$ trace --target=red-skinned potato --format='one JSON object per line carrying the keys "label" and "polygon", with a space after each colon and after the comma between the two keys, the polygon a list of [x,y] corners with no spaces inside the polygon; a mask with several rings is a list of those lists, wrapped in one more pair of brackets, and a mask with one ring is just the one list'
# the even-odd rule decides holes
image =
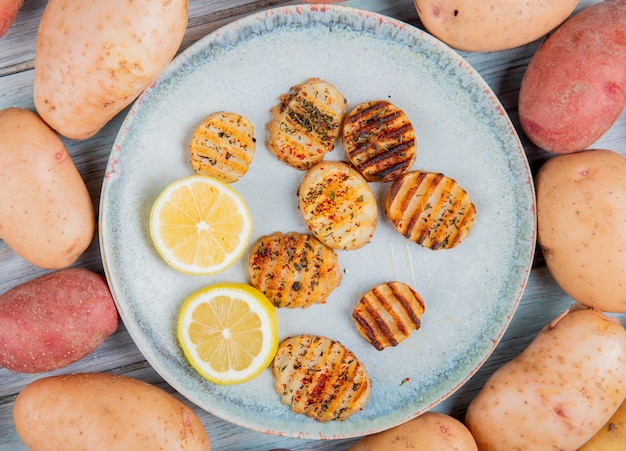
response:
{"label": "red-skinned potato", "polygon": [[0,37],[6,34],[6,33],[10,28],[15,20],[16,17],[19,10],[23,4],[24,0],[0,0]]}
{"label": "red-skinned potato", "polygon": [[543,36],[563,22],[576,7],[578,0],[537,0],[530,2],[522,0],[413,0],[422,24],[432,34],[453,48],[466,51],[483,52],[510,49],[529,43]]}
{"label": "red-skinned potato", "polygon": [[200,419],[191,408],[177,398],[158,387],[132,378],[106,373],[79,373],[65,376],[45,377],[27,385],[16,398],[13,414],[14,424],[19,436],[31,451],[103,450],[112,451],[170,450],[211,451],[209,437]]}
{"label": "red-skinned potato", "polygon": [[519,94],[519,114],[521,126],[528,137],[539,147],[547,151],[557,153],[569,153],[586,149],[602,136],[616,121],[626,105],[626,71],[624,67],[626,59],[626,40],[623,36],[623,31],[626,27],[626,0],[608,0],[586,7],[563,23],[555,32],[548,37],[532,58],[522,79]]}
{"label": "red-skinned potato", "polygon": [[535,338],[521,354],[498,369],[487,381],[479,393],[470,403],[466,413],[465,424],[473,435],[480,451],[523,450],[549,450],[574,451],[594,436],[618,408],[626,396],[626,331],[618,320],[593,309],[573,308],[548,324]]}
{"label": "red-skinned potato", "polygon": [[61,135],[71,139],[85,139],[94,135],[120,111],[127,106],[149,85],[172,60],[180,46],[187,26],[187,0],[156,1],[140,0],[129,2],[125,0],[49,0],[42,16],[37,36],[34,77],[34,100],[37,111],[46,122]]}
{"label": "red-skinned potato", "polygon": [[48,269],[57,269],[70,266],[79,258],[91,243],[95,234],[96,223],[94,207],[88,189],[59,136],[36,113],[20,108],[6,108],[0,112],[0,236],[14,251],[31,264]]}
{"label": "red-skinned potato", "polygon": [[615,151],[604,149],[593,149],[570,154],[556,155],[541,166],[535,177],[537,206],[538,242],[549,270],[558,284],[567,294],[580,303],[607,312],[626,312],[626,157]]}
{"label": "red-skinned potato", "polygon": [[116,331],[119,323],[119,317],[106,280],[100,275],[83,268],[69,268],[46,274],[17,286],[0,295],[0,365],[11,371],[26,373],[39,373],[61,368],[79,360],[91,353],[108,337]]}
{"label": "red-skinned potato", "polygon": [[468,429],[458,420],[446,414],[435,412],[426,412],[412,420],[390,429],[362,438],[350,447],[348,451],[411,451],[415,450],[426,451],[477,451],[477,445]]}

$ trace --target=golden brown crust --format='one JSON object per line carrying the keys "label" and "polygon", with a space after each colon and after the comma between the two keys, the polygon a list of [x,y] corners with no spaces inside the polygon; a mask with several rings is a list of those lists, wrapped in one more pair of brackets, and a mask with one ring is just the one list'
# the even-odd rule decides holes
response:
{"label": "golden brown crust", "polygon": [[341,126],[347,105],[347,101],[341,92],[331,84],[317,78],[310,78],[300,84],[293,86],[288,94],[283,94],[280,98],[280,103],[271,109],[272,118],[266,127],[269,133],[267,144],[270,151],[281,161],[297,169],[305,170],[322,160],[327,153],[333,150],[336,141],[341,133]]}
{"label": "golden brown crust", "polygon": [[386,214],[396,228],[402,235],[424,247],[434,250],[454,248],[468,236],[472,228],[476,213],[476,209],[468,194],[455,180],[440,173],[416,171],[410,171],[394,181],[389,189],[386,200]]}
{"label": "golden brown crust", "polygon": [[367,182],[358,171],[346,163],[334,161],[328,161],[319,163],[308,170],[298,189],[298,201],[299,209],[310,231],[322,242],[333,249],[348,250],[359,248],[366,244],[371,240],[377,224],[378,212],[376,199],[374,194]]}
{"label": "golden brown crust", "polygon": [[247,172],[254,156],[255,146],[254,129],[250,122],[244,117],[234,113],[226,112],[218,112],[209,116],[198,125],[193,134],[189,146],[191,165],[195,173],[214,177],[226,183],[235,182]]}
{"label": "golden brown crust", "polygon": [[310,234],[303,234],[294,232],[286,233],[277,232],[271,235],[260,237],[252,247],[248,266],[251,284],[264,293],[276,307],[305,308],[315,303],[325,303],[331,292],[340,284],[342,277],[337,256],[335,251],[326,246]]}
{"label": "golden brown crust", "polygon": [[368,342],[378,350],[382,350],[389,346],[396,346],[402,341],[409,337],[412,332],[421,326],[421,316],[425,310],[424,303],[420,295],[405,283],[393,281],[380,284],[365,293],[353,311],[353,318],[358,331]]}
{"label": "golden brown crust", "polygon": [[293,412],[306,415],[319,421],[343,420],[362,409],[369,399],[371,388],[371,382],[365,367],[350,350],[337,341],[324,337],[312,335],[301,335],[288,338],[281,342],[273,362],[272,371],[275,378],[275,390],[281,397],[282,404],[290,406]]}
{"label": "golden brown crust", "polygon": [[345,118],[343,126],[343,144],[347,155],[351,162],[363,175],[369,181],[390,181],[398,177],[410,169],[416,159],[417,145],[414,128],[405,112],[389,101],[381,100],[376,100],[363,103],[354,108]]}

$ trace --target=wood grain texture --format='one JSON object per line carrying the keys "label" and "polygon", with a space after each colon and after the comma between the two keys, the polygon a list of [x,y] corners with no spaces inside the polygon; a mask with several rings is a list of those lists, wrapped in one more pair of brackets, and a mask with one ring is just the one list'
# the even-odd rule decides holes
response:
{"label": "wood grain texture", "polygon": [[[457,390],[455,394],[439,404],[434,410],[451,414],[461,419],[469,402],[481,388],[485,380],[495,369],[521,352],[543,326],[572,304],[572,300],[558,288],[538,254],[520,305],[497,348],[470,380]],[[12,28],[0,41],[0,109],[13,106],[35,110],[32,94],[35,40],[40,18],[46,4],[46,0],[30,0],[25,2]],[[521,133],[517,116],[517,93],[527,64],[541,40],[513,50],[487,53],[460,53],[485,80],[498,96],[520,134],[533,172],[550,156],[533,146]],[[178,396],[147,363],[123,325],[104,344],[88,357],[65,368],[47,374],[62,374],[81,371],[108,371],[133,377],[153,383]],[[200,409],[194,408],[206,426],[215,450],[254,450],[265,451],[275,448],[288,448],[292,450],[344,450],[357,439],[331,441],[303,440],[272,436],[248,430],[224,421]],[[293,1],[268,0],[264,1],[236,0],[189,0],[189,25],[181,50],[223,25],[251,13],[272,7],[300,3]],[[102,178],[112,144],[128,109],[119,114],[93,138],[81,142],[64,141],[87,185],[95,206],[99,204]],[[15,397],[24,386],[42,375],[22,375],[0,368],[0,450],[20,451],[26,449],[13,428],[12,408]],[[0,293],[46,272],[25,262],[0,239]],[[422,28],[412,0],[351,0],[340,4],[377,12],[402,20],[411,25]],[[621,118],[596,145],[626,153],[626,114]],[[103,274],[97,236],[76,264]],[[598,1],[584,0],[579,3],[578,9]]]}

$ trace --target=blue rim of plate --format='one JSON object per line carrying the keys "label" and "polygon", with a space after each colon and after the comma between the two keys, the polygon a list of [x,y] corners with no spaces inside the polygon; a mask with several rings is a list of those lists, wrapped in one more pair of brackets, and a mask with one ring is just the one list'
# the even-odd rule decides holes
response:
{"label": "blue rim of plate", "polygon": [[[534,255],[536,235],[534,188],[530,171],[523,147],[503,107],[486,83],[462,57],[432,36],[403,22],[379,14],[345,6],[312,4],[274,8],[256,13],[226,25],[206,36],[181,53],[139,97],[131,108],[121,127],[111,152],[103,183],[100,205],[100,245],[106,276],[122,319],[129,333],[146,359],[171,386],[196,405],[225,420],[252,430],[283,436],[316,439],[338,439],[365,435],[391,428],[433,408],[460,388],[482,365],[499,342],[515,311],[525,288]],[[480,335],[472,350],[451,363],[455,370],[438,375],[426,393],[417,398],[408,397],[405,404],[372,418],[360,416],[361,412],[342,422],[320,423],[302,416],[287,413],[285,417],[264,417],[265,409],[288,409],[275,397],[276,406],[257,406],[238,398],[236,388],[206,387],[191,368],[181,363],[181,355],[164,346],[150,319],[141,315],[141,299],[134,299],[128,294],[138,292],[136,287],[129,291],[128,284],[145,283],[141,280],[127,280],[120,262],[126,258],[125,228],[139,228],[138,233],[145,232],[145,224],[127,224],[127,214],[120,212],[119,202],[128,203],[125,182],[125,170],[137,141],[141,139],[134,128],[151,112],[159,109],[161,96],[180,82],[180,74],[185,75],[239,46],[287,30],[298,33],[315,27],[382,42],[401,48],[402,53],[424,55],[438,67],[446,81],[455,80],[466,94],[478,117],[494,130],[494,144],[501,149],[512,183],[510,196],[515,198],[516,214],[512,221],[516,238],[511,250],[510,275],[499,288],[501,297],[493,307],[494,320]],[[136,255],[138,265],[146,264],[152,256]],[[158,324],[171,335],[172,325]],[[146,220],[145,211],[138,218]],[[284,91],[290,86],[280,86]]]}

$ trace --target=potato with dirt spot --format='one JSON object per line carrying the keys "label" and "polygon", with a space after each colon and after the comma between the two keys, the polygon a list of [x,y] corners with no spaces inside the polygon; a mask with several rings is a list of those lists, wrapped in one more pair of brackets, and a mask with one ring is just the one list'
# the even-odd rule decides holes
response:
{"label": "potato with dirt spot", "polygon": [[545,326],[521,354],[498,369],[487,381],[479,393],[470,403],[466,412],[465,423],[475,439],[480,451],[520,450],[547,450],[574,451],[596,434],[615,412],[626,396],[626,331],[618,319],[589,308],[572,308]]}
{"label": "potato with dirt spot", "polygon": [[46,377],[35,381],[26,386],[16,398],[13,414],[14,424],[19,436],[31,451],[102,450],[113,451],[170,450],[211,451],[209,437],[200,419],[191,408],[177,398],[157,386],[125,376],[106,373],[79,373],[69,375]]}
{"label": "potato with dirt spot", "polygon": [[419,17],[427,31],[452,47],[463,51],[483,52],[510,49],[535,41],[562,23],[571,13],[577,5],[578,0],[536,0],[532,2],[520,0],[414,0]]}

